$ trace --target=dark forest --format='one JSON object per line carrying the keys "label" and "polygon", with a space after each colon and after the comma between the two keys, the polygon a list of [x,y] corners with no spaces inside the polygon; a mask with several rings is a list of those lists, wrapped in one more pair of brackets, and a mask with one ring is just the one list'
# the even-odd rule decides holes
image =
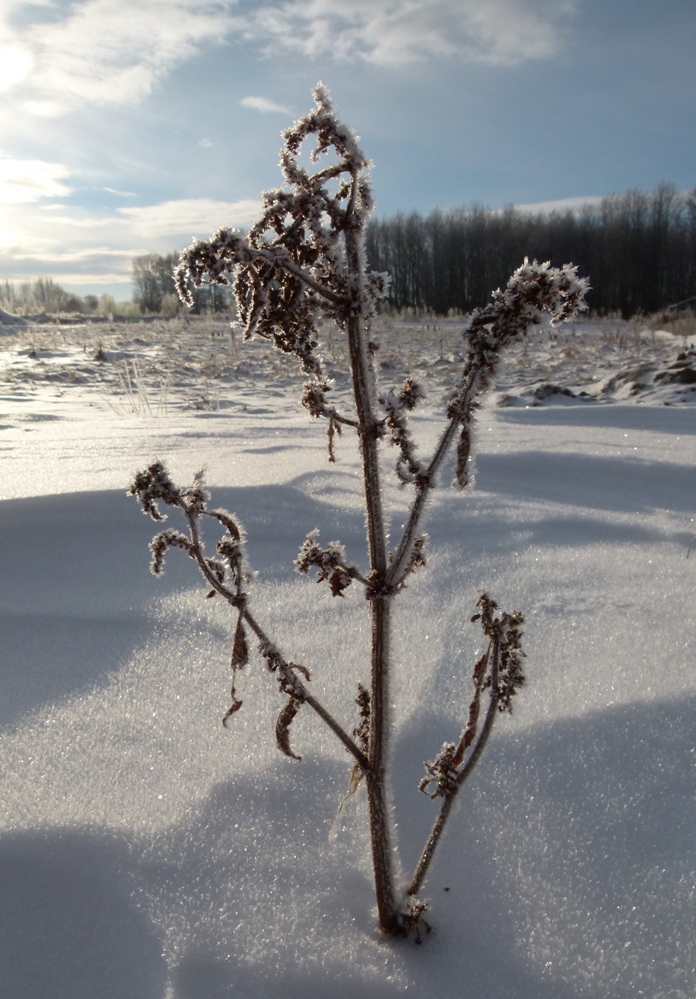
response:
{"label": "dark forest", "polygon": [[641,313],[651,314],[696,297],[696,190],[685,195],[666,182],[650,193],[635,191],[603,198],[599,204],[572,211],[535,214],[509,207],[497,212],[478,207],[433,212],[426,217],[413,213],[371,222],[366,243],[370,268],[390,273],[392,280],[389,302],[393,310],[416,309],[438,314],[467,313],[488,303],[491,289],[501,285],[526,256],[558,266],[570,261],[578,265],[579,273],[590,277],[589,309],[599,314],[619,312],[625,318]]}

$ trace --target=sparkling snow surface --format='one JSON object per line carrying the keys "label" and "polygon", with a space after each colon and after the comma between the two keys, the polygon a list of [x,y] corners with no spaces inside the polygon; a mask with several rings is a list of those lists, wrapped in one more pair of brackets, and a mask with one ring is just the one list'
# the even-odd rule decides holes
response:
{"label": "sparkling snow surface", "polygon": [[[384,941],[376,931],[362,791],[337,815],[351,768],[343,748],[306,709],[291,728],[298,764],[277,752],[273,732],[281,697],[258,659],[237,681],[244,704],[227,729],[219,723],[229,703],[231,620],[222,602],[207,599],[190,559],[172,551],[161,581],[149,575],[147,543],[156,529],[125,492],[132,474],[157,456],[181,485],[203,466],[216,504],[235,511],[247,528],[254,612],[289,657],[310,667],[314,692],[352,729],[357,681],[366,681],[369,628],[365,601],[354,586],[341,601],[293,571],[292,561],[309,529],[345,543],[350,558],[365,567],[358,453],[347,432],[337,442],[338,464],[327,465],[325,426],[307,417],[297,401],[299,381],[263,343],[240,344],[219,323],[0,330],[0,993],[8,999],[383,999],[405,993],[426,999],[692,999],[696,993],[696,548],[686,557],[696,526],[696,398],[691,383],[656,377],[687,343],[620,324],[578,325],[569,332],[540,332],[511,355],[492,400],[479,416],[475,489],[466,495],[449,488],[449,470],[430,505],[428,562],[397,601],[393,686],[393,793],[402,877],[409,877],[437,807],[417,790],[423,762],[460,734],[479,637],[469,618],[482,585],[504,608],[524,610],[528,681],[509,716],[500,717],[482,762],[465,788],[425,888],[433,931],[422,944]],[[413,422],[425,458],[436,437],[443,400],[459,369],[461,324],[422,325],[385,323],[378,360],[385,389],[415,366],[429,396]],[[384,492],[396,538],[410,496],[389,478]],[[341,343],[332,342],[339,397],[345,390]]]}

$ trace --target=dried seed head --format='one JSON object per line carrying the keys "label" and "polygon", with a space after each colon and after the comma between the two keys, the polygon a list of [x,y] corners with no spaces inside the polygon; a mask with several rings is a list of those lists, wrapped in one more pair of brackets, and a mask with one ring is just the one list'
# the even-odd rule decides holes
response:
{"label": "dried seed head", "polygon": [[[353,134],[335,115],[327,89],[319,84],[314,92],[316,107],[285,131],[280,163],[286,186],[263,194],[261,216],[245,236],[230,228],[220,228],[209,241],[196,240],[182,254],[175,274],[178,293],[188,305],[192,302],[190,285],[233,283],[239,317],[247,338],[255,334],[271,340],[279,350],[297,357],[307,375],[321,379],[321,363],[316,354],[318,322],[323,318],[332,319],[343,329],[350,315],[373,316],[376,301],[388,293],[388,275],[366,273],[363,239],[358,238],[359,273],[355,275],[348,265],[344,241],[347,233],[362,237],[373,203],[367,172],[370,165]],[[297,160],[304,141],[312,138],[316,142],[310,158],[316,165],[325,154],[332,153],[336,159],[310,172]]]}
{"label": "dried seed head", "polygon": [[162,462],[154,462],[145,471],[136,473],[128,491],[128,495],[135,495],[140,502],[144,513],[150,516],[153,520],[158,521],[166,519],[166,515],[161,514],[157,505],[157,499],[170,506],[181,504],[181,493],[174,487]]}
{"label": "dried seed head", "polygon": [[[454,744],[445,743],[435,760],[425,763],[426,776],[419,782],[419,790],[432,798],[449,796],[455,788],[456,768],[454,761],[456,748]],[[434,790],[430,790],[434,784]]]}
{"label": "dried seed head", "polygon": [[324,548],[320,547],[316,541],[320,532],[316,529],[309,533],[295,561],[295,565],[298,572],[306,574],[313,568],[317,568],[317,582],[328,581],[333,596],[342,596],[343,592],[352,582],[351,567],[346,565],[345,549],[339,541],[332,541]]}
{"label": "dried seed head", "polygon": [[164,559],[167,551],[171,548],[176,548],[191,553],[193,545],[189,538],[185,535],[175,530],[166,530],[156,535],[151,541],[149,546],[152,552],[152,556],[150,568],[152,573],[156,575],[162,574],[164,567]]}

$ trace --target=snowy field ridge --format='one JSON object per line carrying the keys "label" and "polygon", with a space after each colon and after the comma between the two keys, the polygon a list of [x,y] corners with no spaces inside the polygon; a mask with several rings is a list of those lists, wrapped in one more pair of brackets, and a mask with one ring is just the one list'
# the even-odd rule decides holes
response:
{"label": "snowy field ridge", "polygon": [[[149,575],[147,544],[155,529],[125,492],[134,471],[159,457],[182,484],[204,465],[214,504],[234,511],[247,529],[254,610],[292,658],[311,667],[315,692],[339,713],[350,705],[366,663],[369,635],[364,599],[351,589],[341,602],[293,571],[293,561],[308,530],[345,542],[350,560],[365,563],[358,451],[347,438],[338,443],[338,465],[326,465],[326,435],[298,404],[299,377],[260,341],[242,346],[221,323],[201,321],[129,325],[0,327],[0,662],[4,687],[0,707],[0,994],[8,999],[386,999],[404,994],[427,999],[692,999],[696,993],[696,672],[696,550],[686,557],[696,526],[696,365],[692,340],[617,322],[575,323],[569,331],[540,330],[511,352],[494,397],[479,415],[475,488],[461,496],[448,469],[429,509],[430,558],[396,606],[394,786],[403,877],[410,874],[436,809],[417,789],[425,761],[459,733],[480,636],[470,619],[482,584],[502,606],[524,611],[528,678],[511,717],[500,718],[481,764],[464,790],[426,885],[434,930],[421,947],[382,939],[376,926],[362,791],[339,812],[351,765],[340,744],[304,711],[293,725],[298,764],[277,753],[273,732],[280,696],[260,662],[239,680],[244,706],[223,729],[229,694],[230,616],[218,601],[206,599],[190,559],[171,552],[161,581]],[[461,367],[463,323],[381,319],[379,362],[385,385],[416,369],[429,393],[412,424],[424,454],[432,445],[444,400]],[[388,481],[385,494],[397,528],[407,503],[396,482]],[[335,338],[327,358],[340,395],[343,345]],[[322,660],[327,643],[338,651],[332,663]]]}

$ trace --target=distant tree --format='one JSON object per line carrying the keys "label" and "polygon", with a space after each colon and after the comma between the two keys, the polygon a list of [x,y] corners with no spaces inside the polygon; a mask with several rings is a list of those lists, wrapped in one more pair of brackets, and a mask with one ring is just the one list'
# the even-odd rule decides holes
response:
{"label": "distant tree", "polygon": [[18,300],[23,311],[29,312],[34,310],[35,306],[35,300],[33,292],[33,287],[31,281],[24,281],[19,285],[18,296]]}
{"label": "distant tree", "polygon": [[11,312],[15,312],[19,305],[18,298],[14,284],[5,279],[0,282],[0,305]]}
{"label": "distant tree", "polygon": [[172,319],[176,317],[180,311],[181,305],[180,301],[177,295],[169,293],[164,296],[163,295],[161,312],[165,319]]}
{"label": "distant tree", "polygon": [[207,284],[197,288],[191,288],[191,302],[190,313],[197,314],[229,312],[234,309],[233,297],[229,289],[211,284]]}
{"label": "distant tree", "polygon": [[117,310],[117,305],[113,296],[105,293],[99,297],[97,310],[99,315],[106,318],[113,318]]}
{"label": "distant tree", "polygon": [[132,262],[132,270],[134,290],[133,298],[138,305],[142,313],[152,313],[161,311],[163,298],[167,295],[176,294],[173,275],[174,269],[178,262],[179,256],[178,251],[164,255],[153,253],[135,257]]}
{"label": "distant tree", "polygon": [[32,294],[33,302],[37,308],[44,312],[51,313],[63,311],[69,311],[71,296],[50,277],[39,277],[33,284]]}

